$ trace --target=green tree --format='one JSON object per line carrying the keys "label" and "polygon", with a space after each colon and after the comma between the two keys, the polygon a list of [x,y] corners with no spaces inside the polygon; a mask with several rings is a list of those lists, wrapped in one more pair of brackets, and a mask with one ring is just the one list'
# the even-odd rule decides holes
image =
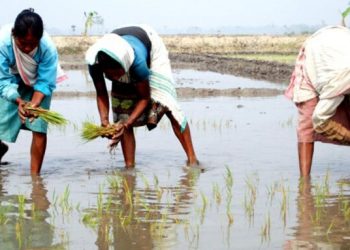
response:
{"label": "green tree", "polygon": [[345,19],[350,13],[350,7],[349,7],[343,12],[342,13],[342,25],[345,26],[346,26]]}
{"label": "green tree", "polygon": [[84,30],[83,35],[87,36],[88,30],[90,30],[93,25],[95,24],[102,25],[104,21],[102,17],[95,11],[92,11],[88,12],[84,12],[85,19]]}

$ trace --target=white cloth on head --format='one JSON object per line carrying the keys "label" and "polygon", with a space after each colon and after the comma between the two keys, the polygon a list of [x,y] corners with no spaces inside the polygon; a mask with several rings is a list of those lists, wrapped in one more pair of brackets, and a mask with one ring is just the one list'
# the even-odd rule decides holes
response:
{"label": "white cloth on head", "polygon": [[[170,61],[168,56],[168,52],[160,36],[150,27],[146,25],[131,25],[133,26],[137,26],[141,28],[147,33],[152,45],[150,55],[150,71],[149,82],[151,90],[151,98],[155,101],[160,103],[168,108],[183,131],[187,125],[187,121],[183,111],[182,110],[177,101],[177,96],[171,69]],[[116,34],[107,34],[90,47],[87,52],[85,58],[88,64],[92,65],[98,63],[96,56],[99,51],[103,51],[113,58],[122,65],[127,73],[134,60],[134,53],[132,48],[126,40]]]}
{"label": "white cloth on head", "polygon": [[94,65],[94,64],[98,63],[97,58],[97,54],[101,51],[105,53],[111,57],[119,63],[123,68],[127,72],[128,72],[133,62],[135,57],[133,49],[128,42],[118,35],[112,33],[105,35],[101,38],[87,50],[85,57],[86,62],[90,65]]}

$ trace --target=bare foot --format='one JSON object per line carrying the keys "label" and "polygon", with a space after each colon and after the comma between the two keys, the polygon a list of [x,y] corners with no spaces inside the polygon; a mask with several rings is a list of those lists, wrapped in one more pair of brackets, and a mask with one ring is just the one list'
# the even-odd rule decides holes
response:
{"label": "bare foot", "polygon": [[196,158],[196,160],[191,162],[189,161],[186,162],[186,168],[191,169],[197,169],[201,171],[202,172],[206,171],[205,170],[205,168]]}

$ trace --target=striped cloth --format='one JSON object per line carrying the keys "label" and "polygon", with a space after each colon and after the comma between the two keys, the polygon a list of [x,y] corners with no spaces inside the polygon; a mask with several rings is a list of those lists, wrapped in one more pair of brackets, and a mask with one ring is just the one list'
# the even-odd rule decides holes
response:
{"label": "striped cloth", "polygon": [[150,76],[151,98],[156,102],[160,103],[169,109],[174,117],[181,127],[181,131],[183,131],[187,124],[187,120],[182,110],[177,101],[177,96],[171,69],[170,61],[168,56],[168,52],[160,36],[150,27],[146,25],[140,25],[140,27],[146,31],[151,41],[152,45],[152,49],[150,54],[151,58],[150,72],[151,72]]}
{"label": "striped cloth", "polygon": [[[25,84],[29,86],[33,86],[36,82],[37,78],[37,72],[38,64],[33,58],[36,53],[38,49],[38,47],[37,47],[27,54],[21,51],[17,46],[15,42],[13,37],[12,36],[12,41],[13,49],[16,61],[16,64],[12,67],[11,68],[11,73],[14,74],[20,74],[21,78]],[[64,71],[62,69],[59,63],[57,65],[57,70],[56,83],[60,83],[68,78]]]}

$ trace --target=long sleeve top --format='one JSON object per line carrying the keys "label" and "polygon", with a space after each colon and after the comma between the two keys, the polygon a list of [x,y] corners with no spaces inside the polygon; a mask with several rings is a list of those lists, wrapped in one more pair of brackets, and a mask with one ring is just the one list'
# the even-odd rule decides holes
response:
{"label": "long sleeve top", "polygon": [[[38,63],[37,80],[33,86],[34,91],[40,92],[46,96],[50,96],[56,87],[56,82],[58,58],[57,50],[54,44],[46,32],[44,32],[43,36],[40,40],[38,47],[38,49],[33,58]],[[15,74],[11,72],[11,67],[16,64],[11,37],[11,29],[5,28],[0,29],[0,97],[1,97],[13,102],[20,96],[17,90],[21,78],[19,74]]]}

